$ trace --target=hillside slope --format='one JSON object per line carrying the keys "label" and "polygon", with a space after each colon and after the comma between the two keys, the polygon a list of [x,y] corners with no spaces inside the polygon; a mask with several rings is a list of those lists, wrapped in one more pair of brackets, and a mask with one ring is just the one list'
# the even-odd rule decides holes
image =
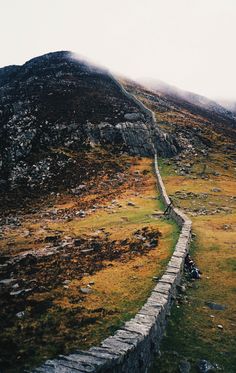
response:
{"label": "hillside slope", "polygon": [[[96,344],[137,311],[146,299],[157,277],[163,270],[174,246],[179,229],[168,219],[163,219],[161,203],[156,194],[156,181],[152,172],[152,159],[138,156],[153,156],[153,148],[158,151],[161,174],[174,205],[184,210],[193,220],[195,260],[203,272],[203,278],[177,300],[176,308],[169,324],[174,330],[175,339],[168,330],[167,337],[168,356],[157,362],[157,370],[164,373],[170,360],[169,372],[176,372],[181,355],[175,353],[179,350],[192,365],[191,373],[197,372],[195,364],[198,359],[206,358],[225,368],[227,372],[235,371],[233,333],[234,320],[231,316],[235,310],[233,276],[234,267],[235,225],[236,202],[235,197],[235,126],[234,119],[192,103],[188,100],[161,92],[156,92],[131,81],[113,78],[108,72],[77,60],[68,52],[58,52],[33,59],[22,66],[10,66],[0,70],[0,138],[1,170],[0,183],[5,193],[0,193],[1,218],[0,223],[0,267],[2,323],[0,369],[10,373],[39,364],[47,358]],[[227,306],[210,322],[205,302],[210,300]],[[157,122],[137,99],[153,110]],[[218,323],[223,325],[224,330],[217,328]],[[219,284],[225,287],[223,293]]]}
{"label": "hillside slope", "polygon": [[235,112],[232,110],[232,106],[227,106],[220,103],[222,102],[217,102],[195,93],[189,92],[167,84],[163,82],[152,80],[143,81],[143,85],[154,92],[172,102],[176,104],[179,108],[186,109],[192,113],[201,115],[210,121],[215,122],[215,127],[222,130],[223,128],[229,133],[233,134],[235,139],[236,127],[236,117]]}
{"label": "hillside slope", "polygon": [[193,373],[205,370],[199,368],[205,364],[211,366],[211,370],[232,373],[236,372],[235,347],[235,310],[235,271],[236,201],[235,195],[236,185],[236,171],[235,132],[234,121],[221,120],[219,115],[214,112],[215,120],[199,107],[170,97],[163,93],[153,91],[131,82],[125,81],[126,88],[153,109],[159,125],[164,130],[175,135],[178,142],[182,144],[183,152],[168,160],[159,159],[160,171],[168,193],[175,206],[183,210],[191,219],[193,223],[193,239],[190,252],[193,259],[202,273],[202,278],[194,282],[189,278],[187,273],[182,285],[182,290],[178,296],[169,321],[166,335],[163,340],[159,355],[149,373],[175,373],[179,371],[187,371]]}
{"label": "hillside slope", "polygon": [[[144,156],[153,154],[153,145],[160,155],[167,156],[175,154],[178,149],[177,143],[163,135],[159,129],[153,124],[150,112],[128,95],[114,78],[107,71],[79,60],[69,52],[55,52],[35,58],[27,62],[22,66],[10,66],[0,70],[0,173],[0,185],[4,189],[15,189],[21,186],[35,190],[48,179],[47,173],[52,169],[56,169],[58,174],[63,175],[70,159],[52,154],[50,149],[61,147],[72,150],[81,151],[87,151],[97,144],[107,147],[112,146],[112,151],[123,151]],[[55,178],[54,172],[51,179]]]}
{"label": "hillside slope", "polygon": [[[236,117],[221,106],[197,95],[193,97],[165,87],[156,91],[120,78],[121,84],[109,72],[78,59],[71,52],[54,52],[35,58],[20,66],[10,66],[0,69],[0,189],[7,193],[7,200],[4,196],[3,202],[17,196],[35,196],[69,187],[73,187],[91,173],[92,166],[86,162],[87,153],[95,146],[99,145],[114,153],[127,152],[132,155],[152,156],[154,147],[159,156],[170,157],[182,151],[187,154],[207,153],[215,144],[231,151],[236,135]],[[154,121],[151,112],[133,97],[135,96],[155,112],[156,122]],[[77,151],[80,155],[74,159],[70,156],[70,151]]]}
{"label": "hillside slope", "polygon": [[232,120],[227,115],[219,114],[212,110],[203,108],[197,105],[178,97],[157,91],[152,90],[132,81],[120,79],[128,91],[134,95],[139,99],[155,113],[156,120],[160,128],[165,132],[173,136],[182,149],[182,153],[186,153],[186,157],[197,157],[202,154],[206,155],[215,150],[220,150],[224,152],[232,154],[235,150],[236,130],[236,122],[232,114]]}

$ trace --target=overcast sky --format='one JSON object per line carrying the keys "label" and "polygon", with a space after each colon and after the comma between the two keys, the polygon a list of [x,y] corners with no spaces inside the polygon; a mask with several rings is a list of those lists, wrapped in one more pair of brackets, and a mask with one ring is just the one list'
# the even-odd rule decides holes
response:
{"label": "overcast sky", "polygon": [[1,16],[0,29],[1,47],[0,60],[0,66],[12,64],[21,64],[32,57],[52,51],[61,50],[71,50],[118,73],[122,73],[131,78],[155,78],[188,90],[213,98],[236,99],[236,0],[0,0],[0,12]]}

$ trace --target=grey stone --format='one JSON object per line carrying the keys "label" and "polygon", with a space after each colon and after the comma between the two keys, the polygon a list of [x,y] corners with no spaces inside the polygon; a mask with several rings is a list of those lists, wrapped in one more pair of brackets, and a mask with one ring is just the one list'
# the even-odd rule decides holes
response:
{"label": "grey stone", "polygon": [[138,113],[127,113],[124,115],[124,119],[125,119],[129,121],[135,121],[141,119],[142,119],[140,114]]}
{"label": "grey stone", "polygon": [[105,348],[97,347],[93,347],[89,349],[89,353],[93,356],[106,359],[109,360],[113,360],[119,358],[119,353],[112,352]]}
{"label": "grey stone", "polygon": [[205,302],[205,303],[210,309],[217,310],[225,310],[226,308],[226,306],[224,305],[219,304],[212,302]]}
{"label": "grey stone", "polygon": [[10,294],[12,296],[16,296],[23,295],[25,292],[25,290],[20,290],[16,291],[11,291]]}
{"label": "grey stone", "polygon": [[49,360],[40,368],[34,370],[33,373],[35,372],[44,373],[88,373],[90,372],[85,370],[76,369],[70,366],[62,365],[61,365],[59,360],[55,359],[56,360]]}
{"label": "grey stone", "polygon": [[200,360],[197,365],[197,366],[199,373],[206,373],[215,372],[218,368],[218,366],[213,364],[210,362],[206,360]]}
{"label": "grey stone", "polygon": [[81,293],[85,294],[89,294],[93,291],[89,288],[81,287],[80,290]]}
{"label": "grey stone", "polygon": [[135,206],[135,204],[133,202],[129,201],[127,203],[128,206]]}
{"label": "grey stone", "polygon": [[168,295],[170,293],[171,289],[171,284],[167,283],[162,282],[164,283],[162,283],[158,282],[154,289],[154,291],[159,293]]}
{"label": "grey stone", "polygon": [[185,293],[186,291],[186,286],[184,285],[182,285],[178,287],[178,289],[181,293]]}
{"label": "grey stone", "polygon": [[126,322],[124,326],[122,328],[123,330],[133,332],[140,335],[144,336],[148,335],[149,329],[146,325],[143,325],[139,323],[137,323],[131,320],[131,321]]}
{"label": "grey stone", "polygon": [[125,330],[121,330],[120,328],[115,334],[116,337],[123,341],[127,343],[132,344],[135,346],[136,346],[139,340],[141,340],[140,334],[132,332]]}
{"label": "grey stone", "polygon": [[22,318],[25,316],[25,312],[23,311],[19,312],[15,315],[17,316],[15,317]]}
{"label": "grey stone", "polygon": [[106,338],[102,343],[101,346],[112,350],[112,352],[114,348],[117,352],[121,353],[126,352],[129,350],[133,349],[133,345],[129,343],[119,340],[119,338],[115,336],[114,336]]}
{"label": "grey stone", "polygon": [[175,274],[171,274],[167,275],[166,273],[161,277],[160,282],[161,283],[167,283],[171,285],[175,282],[176,276]]}
{"label": "grey stone", "polygon": [[105,359],[100,356],[100,357],[92,355],[88,352],[84,351],[76,351],[78,352],[65,356],[61,355],[60,357],[62,360],[62,361],[74,363],[82,365],[80,367],[81,369],[83,365],[90,367],[91,365],[91,367],[103,365],[105,362],[103,361],[107,359]]}
{"label": "grey stone", "polygon": [[191,367],[190,363],[186,360],[182,360],[181,362],[180,360],[179,368],[179,372],[182,373],[189,373],[191,368]]}
{"label": "grey stone", "polygon": [[12,285],[12,284],[16,283],[17,280],[13,278],[8,278],[10,279],[5,279],[0,281],[0,285],[6,286],[7,287]]}

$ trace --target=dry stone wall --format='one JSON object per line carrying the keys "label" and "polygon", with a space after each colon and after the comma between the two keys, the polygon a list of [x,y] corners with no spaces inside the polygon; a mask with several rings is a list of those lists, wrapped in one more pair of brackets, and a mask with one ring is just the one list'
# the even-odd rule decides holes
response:
{"label": "dry stone wall", "polygon": [[[118,129],[122,137],[124,143],[131,154],[145,156],[154,155],[156,151],[160,156],[168,157],[177,153],[180,149],[174,137],[169,135],[161,130],[157,124],[154,113],[132,94],[127,91],[110,73],[109,77],[127,99],[139,108],[140,112],[143,113],[143,120],[141,121],[136,119],[136,125],[130,122],[130,120],[125,123],[120,123],[114,128]],[[124,118],[129,119],[135,114],[126,114]]]}
{"label": "dry stone wall", "polygon": [[[60,356],[56,359],[47,361],[40,367],[32,371],[35,373],[123,373],[146,373],[151,363],[153,356],[159,349],[161,340],[164,333],[172,304],[175,298],[177,287],[180,283],[184,264],[184,260],[189,248],[191,237],[191,220],[187,218],[185,214],[177,208],[171,207],[170,214],[173,220],[175,220],[181,229],[180,235],[173,254],[168,264],[165,272],[153,290],[147,301],[134,318],[124,324],[114,335],[109,337],[104,340],[99,347],[93,347],[86,351],[76,351],[72,354],[65,356]],[[157,184],[165,206],[170,205],[170,200],[168,196],[158,168],[157,157],[155,154],[155,171],[157,179]]]}

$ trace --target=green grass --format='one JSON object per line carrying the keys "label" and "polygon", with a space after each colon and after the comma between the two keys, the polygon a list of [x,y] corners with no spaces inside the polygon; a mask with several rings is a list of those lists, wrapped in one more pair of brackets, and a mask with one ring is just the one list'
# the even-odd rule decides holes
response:
{"label": "green grass", "polygon": [[227,258],[226,260],[221,263],[220,269],[223,271],[232,272],[236,272],[236,258]]}
{"label": "green grass", "polygon": [[[222,213],[214,215],[198,216],[193,218],[193,230],[196,236],[191,246],[191,254],[203,273],[202,279],[190,284],[185,295],[188,297],[179,304],[174,306],[161,347],[161,357],[156,359],[150,373],[179,373],[179,365],[181,360],[186,359],[191,363],[191,373],[198,373],[197,364],[200,359],[205,359],[219,365],[223,373],[236,373],[236,314],[235,279],[236,260],[235,253],[235,231],[236,213]],[[211,189],[219,180],[213,176],[208,180],[196,179],[193,184],[185,178],[184,184],[180,182],[180,177],[169,177],[169,170],[166,165],[162,163],[162,175],[169,195],[176,190],[176,185],[179,190],[195,191],[195,193],[201,193]],[[222,192],[211,195],[210,200],[220,206],[232,207],[233,187],[235,180],[229,168],[227,178],[223,179],[221,183]],[[212,310],[205,303],[213,302],[226,306],[223,311]],[[193,197],[187,202],[205,206],[208,200],[196,201],[197,197]],[[176,203],[182,208],[186,205],[186,201],[176,197]],[[228,230],[224,229],[225,224],[232,227]],[[219,323],[224,329],[218,328]],[[227,199],[223,196],[227,192]],[[208,165],[209,169],[213,165]]]}
{"label": "green grass", "polygon": [[[178,367],[181,360],[186,359],[191,363],[191,373],[197,373],[197,362],[201,359],[205,359],[213,363],[217,363],[225,373],[235,373],[236,369],[236,344],[235,335],[226,331],[218,329],[216,324],[210,316],[211,313],[217,318],[223,315],[224,311],[217,311],[208,309],[205,304],[211,293],[206,286],[202,287],[200,280],[199,282],[195,282],[191,288],[188,288],[187,297],[188,295],[188,303],[182,304],[179,308],[175,305],[172,310],[172,314],[167,327],[166,334],[162,342],[161,348],[162,356],[157,359],[149,373],[175,373],[179,371]],[[200,249],[197,245],[192,245],[191,254]],[[232,331],[236,326],[232,321]],[[219,285],[220,291],[224,293],[224,291]],[[223,299],[218,300],[223,302]]]}
{"label": "green grass", "polygon": [[[127,320],[133,317],[146,301],[155,285],[154,276],[161,276],[173,252],[179,233],[179,228],[173,221],[163,218],[155,219],[153,213],[164,209],[157,190],[155,176],[151,171],[151,159],[143,159],[138,161],[132,172],[139,168],[140,172],[149,169],[149,173],[144,175],[141,183],[130,188],[125,189],[116,197],[117,205],[113,210],[105,207],[111,205],[111,199],[104,199],[100,207],[94,213],[88,214],[84,220],[76,217],[69,221],[60,219],[50,220],[46,217],[35,221],[35,216],[29,217],[25,224],[9,236],[9,240],[14,239],[14,246],[21,246],[21,239],[26,240],[22,234],[26,228],[37,236],[41,225],[47,228],[40,238],[42,238],[50,232],[60,231],[62,237],[70,236],[74,238],[84,236],[90,239],[97,230],[104,228],[109,234],[110,240],[132,239],[135,231],[147,227],[153,230],[159,230],[161,234],[159,239],[158,246],[144,254],[110,261],[104,260],[100,269],[89,274],[85,273],[82,279],[73,275],[70,283],[65,289],[63,283],[51,288],[44,292],[29,295],[25,308],[25,316],[21,319],[14,317],[12,324],[7,326],[1,334],[0,338],[4,368],[9,373],[16,373],[38,365],[49,358],[53,358],[60,354],[67,354],[76,348],[87,349],[94,345],[98,345],[106,337],[112,334]],[[80,288],[86,286],[91,280],[93,284],[91,293],[81,297]],[[59,205],[74,206],[70,198],[61,194]],[[29,300],[34,304],[39,302],[41,306],[48,303],[48,306],[35,313],[29,304]],[[128,205],[128,201],[132,201],[134,206]],[[4,347],[9,342],[8,349]]]}
{"label": "green grass", "polygon": [[162,176],[162,177],[175,175],[175,170],[174,172],[173,164],[172,164],[168,162],[168,165],[166,159],[159,158],[158,161],[158,167]]}

